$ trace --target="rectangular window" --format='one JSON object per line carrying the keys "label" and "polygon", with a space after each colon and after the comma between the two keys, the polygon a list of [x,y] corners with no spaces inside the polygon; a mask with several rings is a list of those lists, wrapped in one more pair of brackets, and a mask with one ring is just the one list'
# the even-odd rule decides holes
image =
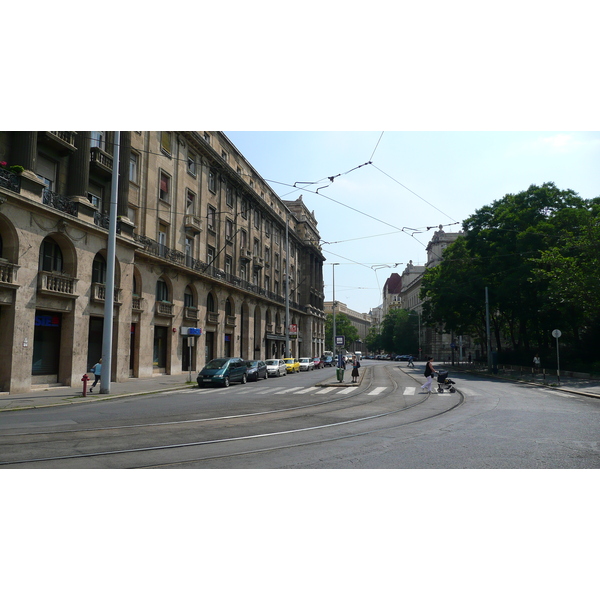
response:
{"label": "rectangular window", "polygon": [[90,145],[93,149],[93,147],[97,147],[104,151],[106,144],[106,136],[105,132],[95,132],[91,132],[91,141]]}
{"label": "rectangular window", "polygon": [[233,207],[234,206],[233,195],[233,190],[231,186],[227,186],[226,191],[226,203],[229,207]]}
{"label": "rectangular window", "polygon": [[195,214],[195,206],[196,196],[192,191],[188,189],[186,192],[186,214]]}
{"label": "rectangular window", "polygon": [[208,184],[208,188],[212,193],[216,193],[217,189],[217,176],[215,171],[211,169],[209,172]]}
{"label": "rectangular window", "polygon": [[225,261],[225,270],[226,274],[231,275],[232,273],[233,268],[233,264],[232,257],[228,256],[226,256]]}
{"label": "rectangular window", "polygon": [[158,238],[158,242],[160,247],[160,253],[163,257],[166,253],[168,230],[167,225],[161,224],[159,226]]}
{"label": "rectangular window", "polygon": [[245,230],[241,230],[240,233],[240,248],[247,248],[247,233]]}
{"label": "rectangular window", "polygon": [[264,282],[264,286],[266,290],[266,291],[270,292],[270,277],[267,275],[265,275]]}
{"label": "rectangular window", "polygon": [[271,255],[270,253],[270,249],[269,247],[265,247],[265,252],[264,256],[266,264],[270,264]]}
{"label": "rectangular window", "polygon": [[246,264],[243,262],[241,262],[240,265],[240,278],[245,281],[247,280],[247,273]]}
{"label": "rectangular window", "polygon": [[51,191],[56,191],[55,183],[57,178],[57,163],[41,155],[38,155],[36,161],[36,175],[47,187]]}
{"label": "rectangular window", "polygon": [[207,225],[209,229],[214,231],[216,227],[216,210],[213,206],[208,206],[207,221]]}
{"label": "rectangular window", "polygon": [[258,209],[255,209],[254,212],[254,226],[256,229],[260,229],[260,213]]}
{"label": "rectangular window", "polygon": [[212,246],[207,246],[207,261],[209,265],[212,264],[215,258],[215,250]]}
{"label": "rectangular window", "polygon": [[225,232],[226,234],[226,238],[230,240],[233,238],[233,223],[231,220],[227,219]]}
{"label": "rectangular window", "polygon": [[171,156],[172,152],[172,139],[171,132],[161,132],[161,150],[165,153]]}
{"label": "rectangular window", "polygon": [[248,205],[247,200],[244,198],[241,203],[241,214],[244,219],[247,219]]}
{"label": "rectangular window", "polygon": [[169,203],[170,199],[171,179],[169,175],[161,171],[160,178],[160,182],[159,197],[161,201]]}
{"label": "rectangular window", "polygon": [[139,156],[135,153],[132,152],[130,157],[129,180],[134,183],[138,184],[138,172]]}
{"label": "rectangular window", "polygon": [[188,153],[187,162],[187,169],[189,173],[195,176],[196,176],[196,156],[192,153]]}
{"label": "rectangular window", "polygon": [[255,257],[261,256],[260,255],[260,244],[259,240],[255,238],[254,240],[253,251]]}

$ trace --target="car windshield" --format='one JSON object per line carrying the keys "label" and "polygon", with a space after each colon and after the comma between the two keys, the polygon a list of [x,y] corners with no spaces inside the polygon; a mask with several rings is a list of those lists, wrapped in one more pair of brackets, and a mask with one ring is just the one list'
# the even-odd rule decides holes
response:
{"label": "car windshield", "polygon": [[208,369],[220,369],[222,368],[228,363],[229,359],[213,359],[207,364],[205,368]]}
{"label": "car windshield", "polygon": [[246,365],[249,367],[254,367],[258,366],[258,361],[246,361]]}
{"label": "car windshield", "polygon": [[307,358],[302,358],[301,357],[300,362],[309,362],[309,359]]}
{"label": "car windshield", "polygon": [[279,362],[278,359],[269,359],[265,361],[267,365],[278,365]]}
{"label": "car windshield", "polygon": [[288,364],[292,364],[296,361],[293,359],[285,359],[285,362]]}

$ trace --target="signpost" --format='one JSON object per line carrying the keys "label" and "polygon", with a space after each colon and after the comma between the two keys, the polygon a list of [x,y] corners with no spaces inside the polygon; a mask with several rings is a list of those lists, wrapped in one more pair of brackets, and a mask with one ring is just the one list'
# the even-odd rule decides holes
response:
{"label": "signpost", "polygon": [[556,329],[552,331],[552,336],[556,339],[557,359],[557,373],[558,383],[560,386],[560,372],[559,351],[559,338],[560,338],[562,334],[560,330]]}

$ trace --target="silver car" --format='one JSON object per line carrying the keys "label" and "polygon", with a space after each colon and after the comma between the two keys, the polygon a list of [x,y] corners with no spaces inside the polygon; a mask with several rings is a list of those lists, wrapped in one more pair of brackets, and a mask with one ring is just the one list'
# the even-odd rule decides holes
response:
{"label": "silver car", "polygon": [[286,363],[281,359],[266,359],[265,362],[267,366],[267,370],[268,376],[275,377],[279,377],[287,374]]}
{"label": "silver car", "polygon": [[314,370],[314,362],[312,358],[308,358],[304,357],[306,358],[300,358],[299,360],[300,366],[300,370],[303,371],[309,371]]}

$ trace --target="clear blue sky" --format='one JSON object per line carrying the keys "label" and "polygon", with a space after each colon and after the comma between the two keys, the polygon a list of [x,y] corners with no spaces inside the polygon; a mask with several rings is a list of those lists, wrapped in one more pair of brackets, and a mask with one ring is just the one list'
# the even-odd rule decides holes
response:
{"label": "clear blue sky", "polygon": [[[356,311],[367,312],[381,302],[381,287],[392,272],[402,272],[406,263],[422,264],[426,262],[426,246],[438,225],[443,224],[445,231],[460,231],[460,222],[480,208],[510,193],[518,193],[532,185],[553,181],[561,189],[571,188],[585,199],[600,196],[600,132],[382,132],[226,131],[227,136],[283,199],[295,199],[301,195],[308,208],[314,211],[328,264],[341,263],[335,269],[335,297]],[[332,267],[324,269],[326,301],[332,299]],[[395,268],[373,268],[403,262]],[[311,186],[295,182],[315,182]]]}

